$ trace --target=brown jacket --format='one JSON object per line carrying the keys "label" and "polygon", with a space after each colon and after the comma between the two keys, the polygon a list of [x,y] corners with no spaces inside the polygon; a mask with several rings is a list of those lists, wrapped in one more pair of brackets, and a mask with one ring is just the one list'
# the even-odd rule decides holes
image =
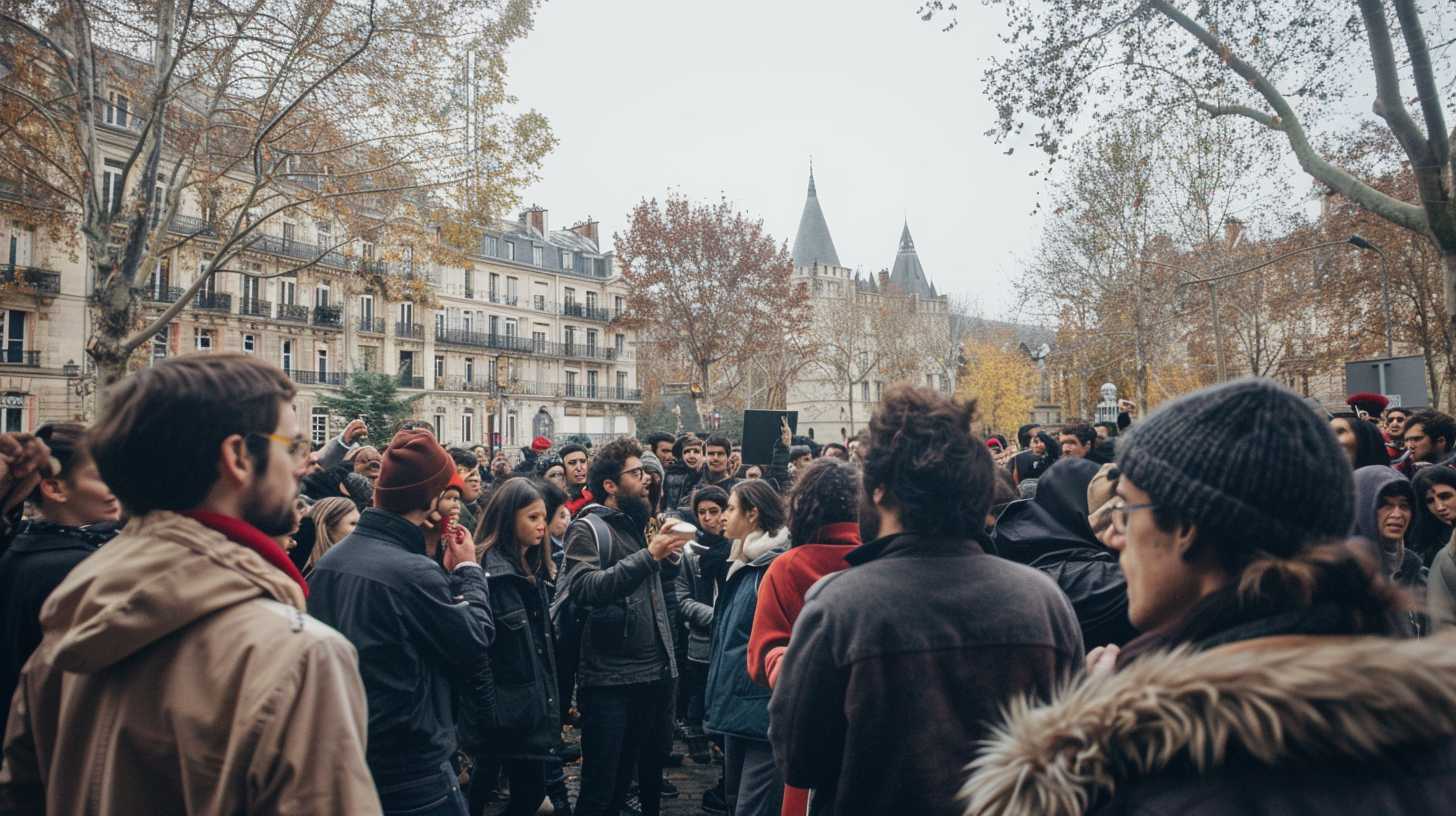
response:
{"label": "brown jacket", "polygon": [[988,742],[963,790],[966,816],[1071,816],[1084,813],[1189,816],[1272,814],[1421,814],[1450,812],[1456,789],[1456,634],[1419,640],[1286,635],[1239,642],[1200,653],[1180,651],[1142,656],[1115,674],[1082,679],[1049,705],[1016,704]]}
{"label": "brown jacket", "polygon": [[254,552],[186,517],[159,511],[130,521],[123,533],[77,567],[46,601],[41,616],[45,639],[24,668],[10,712],[0,778],[0,813],[95,814],[378,813],[381,807],[365,762],[367,707],[354,647],[335,631],[305,614],[302,588]]}

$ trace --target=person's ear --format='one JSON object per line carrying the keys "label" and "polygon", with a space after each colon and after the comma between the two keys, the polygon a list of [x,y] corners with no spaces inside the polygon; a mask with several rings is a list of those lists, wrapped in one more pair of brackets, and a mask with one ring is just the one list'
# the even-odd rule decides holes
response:
{"label": "person's ear", "polygon": [[65,503],[68,499],[68,494],[63,480],[58,478],[48,478],[40,481],[38,486],[42,499],[49,503]]}
{"label": "person's ear", "polygon": [[1194,559],[1197,536],[1197,526],[1191,523],[1183,522],[1173,532],[1173,544],[1175,552],[1186,562]]}
{"label": "person's ear", "polygon": [[246,438],[240,434],[232,434],[220,442],[218,470],[220,478],[235,484],[244,484],[252,478],[256,464],[247,449]]}

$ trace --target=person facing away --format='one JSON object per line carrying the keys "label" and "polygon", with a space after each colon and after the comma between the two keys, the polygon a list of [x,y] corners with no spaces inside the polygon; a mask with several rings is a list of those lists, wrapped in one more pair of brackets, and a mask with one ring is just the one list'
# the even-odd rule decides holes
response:
{"label": "person facing away", "polygon": [[1113,543],[1128,580],[1130,622],[1145,633],[1122,649],[1094,648],[1085,675],[1048,704],[1017,702],[991,736],[963,788],[966,814],[1109,814],[1444,813],[1456,792],[1456,653],[1449,639],[1391,639],[1402,627],[1406,601],[1367,544],[1346,539],[1356,512],[1352,471],[1326,419],[1273,381],[1250,378],[1209,388],[1169,402],[1134,428],[1119,447]]}
{"label": "person facing away", "polygon": [[362,513],[353,531],[318,560],[310,578],[310,612],[339,630],[358,648],[360,671],[369,696],[368,761],[385,813],[464,813],[466,809],[450,759],[458,746],[451,688],[466,696],[476,694],[475,681],[489,682],[488,651],[494,632],[486,582],[470,536],[447,518],[454,506],[441,507],[441,497],[457,498],[463,484],[453,461],[428,431],[404,429],[396,434],[385,452],[372,506]]}
{"label": "person facing away", "polygon": [[304,611],[309,588],[272,536],[285,535],[294,522],[294,501],[310,450],[292,406],[294,385],[282,371],[249,355],[220,353],[173,358],[134,373],[118,383],[90,441],[98,471],[132,518],[120,535],[76,565],[41,608],[43,640],[21,673],[10,713],[0,777],[0,811],[27,813],[378,813],[381,807],[365,761],[368,712],[355,649],[343,636]]}
{"label": "person facing away", "polygon": [[571,602],[589,612],[581,626],[578,696],[582,713],[582,777],[576,812],[579,816],[617,816],[625,803],[635,763],[642,813],[653,816],[659,812],[664,751],[662,747],[672,730],[672,685],[677,673],[661,584],[662,560],[681,552],[685,539],[663,533],[648,541],[644,536],[651,514],[642,480],[641,448],[633,438],[619,438],[602,447],[591,462],[588,491],[602,500],[582,508],[567,532],[565,544],[565,574],[559,583],[557,603]]}
{"label": "person facing away", "polygon": [[986,553],[984,527],[995,478],[989,449],[969,432],[976,405],[952,400],[933,390],[900,386],[889,391],[870,422],[864,457],[859,525],[864,543],[844,557],[850,567],[822,579],[808,594],[789,641],[771,699],[769,739],[787,785],[814,790],[811,814],[959,814],[960,775],[1006,700],[1028,690],[1045,697],[1084,660],[1079,624],[1067,599],[1050,579],[1033,569]]}
{"label": "person facing away", "polygon": [[28,499],[36,515],[22,523],[10,547],[0,557],[0,744],[3,744],[4,724],[21,669],[42,639],[40,611],[47,597],[75,566],[116,535],[121,511],[119,502],[99,474],[84,426],[76,423],[54,423],[37,428],[36,436],[45,442],[60,469],[42,480]]}

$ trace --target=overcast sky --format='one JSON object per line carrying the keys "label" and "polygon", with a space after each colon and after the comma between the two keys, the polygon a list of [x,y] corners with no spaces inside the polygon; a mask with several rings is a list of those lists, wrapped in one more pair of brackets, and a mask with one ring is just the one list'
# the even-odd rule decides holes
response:
{"label": "overcast sky", "polygon": [[805,197],[809,158],[813,157],[818,192],[841,262],[869,273],[892,265],[903,218],[907,218],[923,264],[939,291],[974,298],[991,314],[1014,302],[1007,277],[1037,240],[1040,220],[1031,214],[1041,182],[1026,175],[1041,164],[1025,145],[1012,158],[983,134],[994,118],[979,89],[980,70],[995,44],[990,28],[998,19],[974,0],[962,3],[961,26],[946,34],[915,16],[916,0],[736,0],[732,2],[547,0],[528,39],[512,50],[512,91],[549,118],[561,144],[545,162],[541,181],[527,190],[523,200],[549,209],[552,226],[565,227],[590,215],[602,223],[605,249],[636,201],[676,189],[699,201],[725,195],[740,208],[763,219],[775,238],[792,243]]}

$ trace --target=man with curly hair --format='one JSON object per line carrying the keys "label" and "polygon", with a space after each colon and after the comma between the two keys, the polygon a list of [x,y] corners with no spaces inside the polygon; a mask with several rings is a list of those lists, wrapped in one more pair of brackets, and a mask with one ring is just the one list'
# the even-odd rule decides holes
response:
{"label": "man with curly hair", "polygon": [[864,544],[844,556],[850,568],[821,579],[808,593],[779,668],[770,709],[770,739],[787,785],[814,789],[814,814],[960,814],[957,794],[963,771],[1004,704],[1014,695],[1030,693],[1045,697],[1084,662],[1080,629],[1068,600],[1051,580],[1035,570],[986,553],[983,526],[993,493],[994,469],[988,447],[969,432],[975,403],[958,403],[932,390],[901,386],[890,391],[871,421],[868,443],[862,447],[863,479],[859,524]]}

